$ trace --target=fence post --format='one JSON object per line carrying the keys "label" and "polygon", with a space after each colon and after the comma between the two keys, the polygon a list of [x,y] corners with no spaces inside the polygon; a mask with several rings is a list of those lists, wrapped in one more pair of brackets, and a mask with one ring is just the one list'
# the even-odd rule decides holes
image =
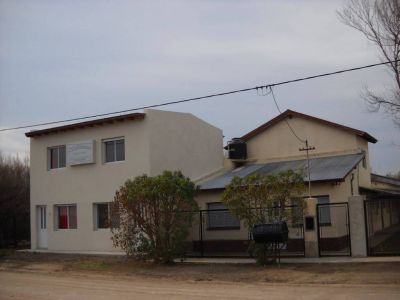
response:
{"label": "fence post", "polygon": [[317,198],[305,198],[306,206],[304,213],[304,219],[305,217],[304,224],[305,228],[304,229],[305,253],[305,257],[311,258],[314,257],[319,257],[318,238],[317,209]]}
{"label": "fence post", "polygon": [[366,219],[364,208],[364,204],[365,196],[351,196],[348,201],[349,205],[349,218],[350,228],[351,246],[351,250],[352,256],[359,257],[363,257],[367,256],[367,236],[365,223]]}
{"label": "fence post", "polygon": [[204,213],[200,210],[199,214],[200,222],[200,254],[202,258],[204,256],[204,252],[203,237],[203,214],[201,213]]}

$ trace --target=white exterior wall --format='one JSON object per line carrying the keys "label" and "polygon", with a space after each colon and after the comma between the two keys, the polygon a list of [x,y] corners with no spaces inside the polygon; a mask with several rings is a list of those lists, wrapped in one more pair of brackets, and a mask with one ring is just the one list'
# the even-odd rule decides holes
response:
{"label": "white exterior wall", "polygon": [[193,181],[223,168],[223,134],[221,130],[203,121],[188,113],[181,113],[153,110],[146,110],[146,120],[149,124],[150,158],[150,174],[153,176],[159,174],[164,170],[180,170],[184,175],[190,177]]}
{"label": "white exterior wall", "polygon": [[[36,209],[38,205],[47,205],[47,213],[48,250],[90,251],[120,251],[112,246],[110,229],[94,229],[93,204],[101,202],[111,202],[117,189],[128,179],[145,173],[151,176],[159,174],[164,170],[181,170],[185,175],[195,179],[222,167],[223,156],[222,151],[222,131],[188,114],[146,110],[146,117],[142,120],[131,120],[42,135],[31,139],[31,249],[37,249],[37,218]],[[47,148],[86,140],[95,140],[95,164],[69,166],[65,168],[48,170],[47,157]],[[102,139],[125,137],[125,161],[108,163],[103,163],[102,154]],[[77,229],[66,229],[56,230],[55,205],[77,204]]]}
{"label": "white exterior wall", "polygon": [[[55,250],[86,250],[109,251],[114,250],[110,239],[111,235],[109,230],[102,229],[95,231],[93,221],[93,202],[108,202],[112,201],[116,190],[129,178],[149,172],[149,155],[147,139],[147,129],[144,122],[139,120],[105,125],[52,134],[31,138],[31,244],[33,249],[37,248],[36,205],[47,205],[47,215],[48,249]],[[96,163],[92,164],[74,166],[58,169],[47,170],[47,148],[90,139],[95,139],[95,159]],[[125,161],[103,164],[102,159],[102,139],[113,138],[116,137],[125,137]],[[56,230],[55,209],[55,204],[77,204],[77,229],[70,229]]]}
{"label": "white exterior wall", "polygon": [[[331,155],[336,155],[348,153],[358,153],[361,151],[360,146],[362,143],[355,134],[344,130],[315,121],[295,116],[287,120],[291,126],[295,129],[297,135],[304,140],[308,140],[309,145],[315,147],[315,150],[310,151],[310,156]],[[301,143],[291,132],[286,123],[283,120],[248,140],[247,142],[248,160],[257,160],[257,162],[267,161],[288,160],[305,157],[305,152],[300,152],[299,149],[305,147],[304,143]],[[367,143],[364,139],[365,147],[367,147]]]}
{"label": "white exterior wall", "polygon": [[359,168],[359,180],[360,186],[370,188],[371,186],[371,174],[372,170],[370,162],[369,157],[368,143],[362,138],[361,137],[357,137],[357,141],[358,149],[359,149],[365,153],[365,166],[364,168],[363,163],[360,163]]}

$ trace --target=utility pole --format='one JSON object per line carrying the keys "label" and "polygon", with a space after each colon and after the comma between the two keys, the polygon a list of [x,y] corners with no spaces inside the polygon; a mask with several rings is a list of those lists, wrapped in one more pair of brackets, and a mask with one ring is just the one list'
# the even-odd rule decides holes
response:
{"label": "utility pole", "polygon": [[304,148],[300,148],[299,151],[306,151],[307,163],[308,178],[308,182],[309,198],[311,198],[311,188],[310,171],[309,153],[309,151],[314,150],[315,150],[315,147],[310,147],[308,143],[308,140],[305,140],[306,147]]}

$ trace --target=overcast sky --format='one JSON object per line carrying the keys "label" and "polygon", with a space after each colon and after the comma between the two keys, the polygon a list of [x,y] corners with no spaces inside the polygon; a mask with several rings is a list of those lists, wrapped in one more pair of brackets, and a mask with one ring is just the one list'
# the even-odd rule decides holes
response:
{"label": "overcast sky", "polygon": [[[3,128],[120,110],[168,101],[243,88],[379,62],[378,50],[359,33],[341,23],[335,13],[346,1],[321,0],[309,1],[101,1],[36,1],[0,0],[0,127]],[[373,171],[383,174],[400,170],[400,131],[386,115],[370,113],[360,96],[361,87],[366,86],[378,91],[390,87],[391,79],[384,67],[376,68],[276,87],[274,91],[282,109],[291,109],[366,131],[379,140],[377,144],[370,144],[370,158]],[[227,139],[242,135],[278,114],[271,98],[259,96],[254,91],[192,103],[173,105],[163,109],[190,112],[223,130]],[[3,153],[25,155],[29,152],[29,141],[24,135],[25,130],[0,133],[0,149]]]}

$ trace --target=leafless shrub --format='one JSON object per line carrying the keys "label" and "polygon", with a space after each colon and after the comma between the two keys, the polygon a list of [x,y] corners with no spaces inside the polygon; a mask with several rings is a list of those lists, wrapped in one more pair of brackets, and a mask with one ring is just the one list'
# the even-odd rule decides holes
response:
{"label": "leafless shrub", "polygon": [[348,4],[338,13],[340,20],[345,24],[361,32],[365,37],[379,48],[381,55],[380,57],[382,61],[392,61],[388,65],[389,73],[393,75],[394,83],[392,88],[386,93],[377,94],[368,88],[363,89],[362,96],[367,102],[370,111],[381,111],[390,115],[395,123],[400,126],[400,29],[400,0],[349,0]]}

